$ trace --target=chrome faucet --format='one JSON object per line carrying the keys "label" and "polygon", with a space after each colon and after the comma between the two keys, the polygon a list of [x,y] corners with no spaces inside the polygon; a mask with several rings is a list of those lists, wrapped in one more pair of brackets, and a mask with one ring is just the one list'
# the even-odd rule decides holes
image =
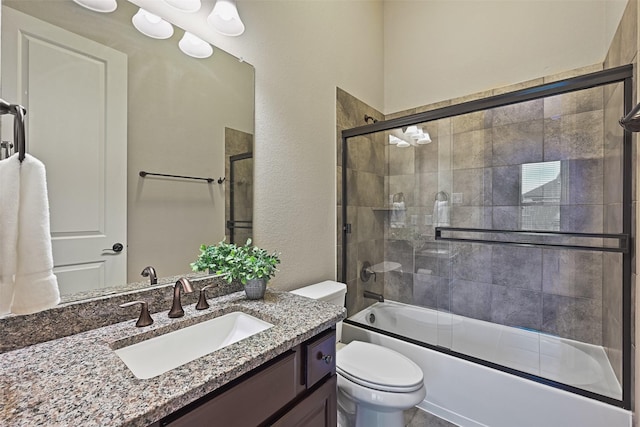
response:
{"label": "chrome faucet", "polygon": [[193,292],[193,288],[189,280],[183,277],[176,282],[174,286],[173,300],[172,307],[168,314],[168,317],[173,318],[181,317],[184,315],[184,311],[181,305],[180,294],[181,286],[184,293],[189,293]]}
{"label": "chrome faucet", "polygon": [[380,294],[366,290],[362,293],[365,298],[369,298],[377,300],[379,302],[384,302],[384,296],[381,294]]}
{"label": "chrome faucet", "polygon": [[150,281],[150,285],[154,285],[157,284],[157,275],[155,269],[151,266],[147,266],[142,270],[141,275],[144,277],[149,277]]}

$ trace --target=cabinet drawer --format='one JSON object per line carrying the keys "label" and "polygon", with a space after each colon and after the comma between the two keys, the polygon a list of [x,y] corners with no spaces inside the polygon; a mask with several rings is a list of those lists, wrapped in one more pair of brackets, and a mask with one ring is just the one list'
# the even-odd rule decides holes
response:
{"label": "cabinet drawer", "polygon": [[263,422],[295,398],[297,391],[295,371],[296,365],[296,354],[292,352],[289,355],[223,393],[204,403],[180,417],[171,421],[161,424],[173,427],[215,426],[236,427],[256,426]]}
{"label": "cabinet drawer", "polygon": [[336,365],[336,339],[335,330],[331,330],[330,332],[317,339],[310,342],[305,345],[306,349],[306,387],[310,388],[327,375],[331,375],[335,373]]}

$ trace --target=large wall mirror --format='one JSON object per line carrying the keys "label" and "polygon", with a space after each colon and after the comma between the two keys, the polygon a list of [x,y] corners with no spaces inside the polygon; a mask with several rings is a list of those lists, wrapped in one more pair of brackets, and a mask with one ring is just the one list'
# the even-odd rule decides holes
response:
{"label": "large wall mirror", "polygon": [[[45,163],[47,171],[55,268],[65,302],[118,289],[119,285],[147,280],[139,276],[146,265],[153,266],[160,277],[187,274],[203,243],[213,244],[229,235],[228,221],[230,197],[229,161],[233,155],[251,156],[254,130],[254,67],[214,47],[213,55],[203,60],[187,56],[177,46],[185,31],[177,26],[171,39],[152,39],[138,32],[131,23],[139,7],[121,0],[113,13],[97,13],[80,7],[71,0],[2,0],[2,99],[27,107],[27,151]],[[243,167],[243,178],[238,181],[241,209],[235,206],[239,221],[251,222],[252,184],[252,172]],[[2,140],[12,139],[10,116],[2,121]],[[212,180],[180,178],[151,175],[141,177],[139,171]]]}

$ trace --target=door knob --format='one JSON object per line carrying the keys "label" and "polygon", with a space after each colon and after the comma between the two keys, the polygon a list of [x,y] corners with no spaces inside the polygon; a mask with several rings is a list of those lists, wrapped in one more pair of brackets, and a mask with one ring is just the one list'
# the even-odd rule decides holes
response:
{"label": "door knob", "polygon": [[118,253],[122,251],[124,247],[122,243],[116,243],[110,248],[102,249],[105,251],[112,251],[116,253]]}

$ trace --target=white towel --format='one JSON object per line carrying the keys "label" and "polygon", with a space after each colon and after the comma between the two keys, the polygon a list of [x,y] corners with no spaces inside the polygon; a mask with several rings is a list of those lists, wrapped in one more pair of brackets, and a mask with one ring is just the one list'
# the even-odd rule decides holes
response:
{"label": "white towel", "polygon": [[14,277],[17,266],[17,255],[18,218],[20,167],[20,162],[16,154],[0,161],[0,314],[5,314],[10,312],[12,297],[13,299]]}
{"label": "white towel", "polygon": [[[44,165],[38,160],[30,155],[26,155],[22,163],[18,161],[20,170],[18,183],[19,187],[18,206],[18,215],[15,272],[12,289],[12,298],[10,304],[10,312],[17,314],[29,314],[55,306],[61,301],[56,277],[53,273],[53,262],[50,233],[49,208],[46,184],[46,174]],[[5,290],[0,307],[6,310],[8,302],[4,300]],[[2,228],[6,227],[6,223],[0,222]],[[9,160],[13,158],[17,161],[17,155],[13,155]]]}
{"label": "white towel", "polygon": [[436,200],[434,204],[433,217],[433,227],[446,227],[450,226],[450,209],[448,201],[440,201]]}
{"label": "white towel", "polygon": [[405,204],[402,200],[402,202],[392,202],[392,208],[390,222],[390,226],[393,228],[401,228],[405,226],[405,221],[406,215]]}

